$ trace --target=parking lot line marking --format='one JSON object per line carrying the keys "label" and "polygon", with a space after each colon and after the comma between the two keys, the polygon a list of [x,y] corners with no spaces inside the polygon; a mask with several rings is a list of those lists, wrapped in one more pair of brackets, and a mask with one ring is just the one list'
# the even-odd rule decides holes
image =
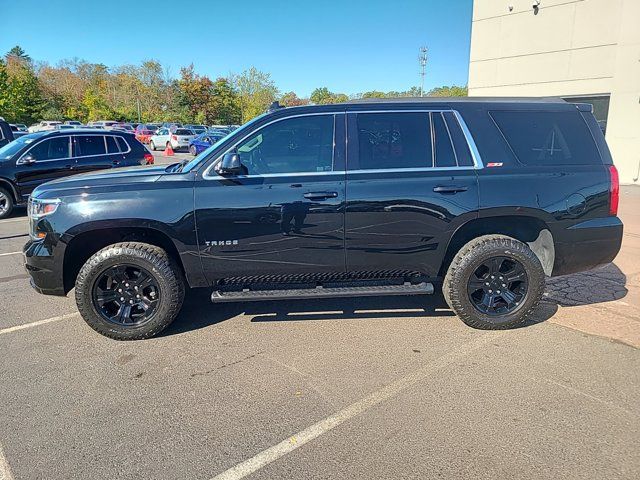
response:
{"label": "parking lot line marking", "polygon": [[9,465],[7,461],[1,443],[0,446],[0,480],[13,480],[13,476]]}
{"label": "parking lot line marking", "polygon": [[392,398],[438,371],[485,345],[494,341],[498,335],[504,335],[504,332],[486,333],[448,353],[408,375],[378,390],[358,401],[316,423],[273,446],[215,476],[212,480],[239,480],[251,474],[337,427],[343,423]]}
{"label": "parking lot line marking", "polygon": [[0,254],[0,257],[7,256],[23,254],[22,253],[21,251],[16,251],[18,252],[14,252],[4,253]]}
{"label": "parking lot line marking", "polygon": [[59,316],[37,321],[26,324],[10,327],[4,329],[0,329],[0,335],[11,333],[22,330],[27,329],[46,324],[63,320],[79,316],[79,312],[74,312],[76,313],[67,314]]}

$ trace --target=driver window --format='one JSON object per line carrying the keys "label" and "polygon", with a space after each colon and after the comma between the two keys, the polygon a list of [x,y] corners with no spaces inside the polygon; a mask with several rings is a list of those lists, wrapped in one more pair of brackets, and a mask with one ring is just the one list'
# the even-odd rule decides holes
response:
{"label": "driver window", "polygon": [[318,115],[291,118],[276,122],[263,128],[242,142],[237,148],[242,163],[249,175],[284,173],[328,172],[332,170],[334,115]]}
{"label": "driver window", "polygon": [[45,140],[36,145],[26,153],[30,154],[36,161],[60,159],[70,158],[69,145],[69,137],[57,137]]}

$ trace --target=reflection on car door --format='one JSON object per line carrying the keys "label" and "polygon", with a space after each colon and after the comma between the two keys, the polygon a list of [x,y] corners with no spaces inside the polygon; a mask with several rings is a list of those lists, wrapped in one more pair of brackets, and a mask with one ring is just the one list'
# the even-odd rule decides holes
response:
{"label": "reflection on car door", "polygon": [[74,135],[73,150],[75,162],[74,168],[77,173],[83,173],[98,170],[112,168],[114,159],[112,155],[107,155],[105,139],[104,135],[87,135]]}
{"label": "reflection on car door", "polygon": [[18,161],[28,155],[32,155],[35,160],[35,163],[19,165],[16,171],[16,183],[19,191],[22,196],[27,196],[39,185],[45,182],[69,175],[73,173],[72,168],[73,163],[70,152],[70,137],[66,136],[60,136],[52,138],[45,139],[37,143],[23,154]]}
{"label": "reflection on car door", "polygon": [[346,264],[350,273],[375,270],[415,273],[429,277],[437,276],[448,240],[460,225],[477,215],[478,201],[477,177],[472,156],[463,137],[460,143],[454,139],[464,136],[453,112],[430,111],[406,112],[348,113],[348,143],[346,227]]}
{"label": "reflection on car door", "polygon": [[[195,193],[196,221],[203,268],[208,279],[213,282],[221,278],[244,276],[344,273],[344,203],[345,199],[344,164],[344,116],[331,114],[287,118],[265,125],[236,146],[247,174],[234,176],[221,176],[212,170],[203,179],[196,182]],[[335,117],[343,119],[335,123]]]}

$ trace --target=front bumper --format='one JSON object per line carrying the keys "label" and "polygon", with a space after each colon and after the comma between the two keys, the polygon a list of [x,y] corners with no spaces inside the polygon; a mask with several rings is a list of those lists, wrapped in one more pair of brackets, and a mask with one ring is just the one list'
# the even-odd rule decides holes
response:
{"label": "front bumper", "polygon": [[66,295],[64,284],[62,262],[58,254],[54,255],[51,247],[43,241],[37,241],[31,240],[23,247],[23,253],[26,271],[30,275],[32,287],[41,294],[49,295],[62,296]]}

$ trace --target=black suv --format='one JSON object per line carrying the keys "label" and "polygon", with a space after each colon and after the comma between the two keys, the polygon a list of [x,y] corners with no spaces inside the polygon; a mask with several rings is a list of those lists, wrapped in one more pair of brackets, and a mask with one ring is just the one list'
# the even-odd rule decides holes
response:
{"label": "black suv", "polygon": [[36,189],[30,202],[31,238],[23,250],[34,287],[43,294],[66,295],[73,287],[79,311],[92,328],[114,339],[140,339],[155,335],[172,322],[180,310],[186,287],[210,287],[213,302],[353,296],[428,294],[439,284],[450,307],[470,326],[487,329],[509,328],[525,322],[543,295],[545,275],[559,275],[588,269],[611,261],[620,249],[623,225],[617,216],[618,178],[607,145],[589,106],[554,100],[468,98],[379,101],[277,109],[250,121],[188,163],[56,180]]}
{"label": "black suv", "polygon": [[35,187],[50,180],[90,171],[153,163],[153,157],[140,142],[135,139],[134,135],[121,132],[76,129],[60,131],[41,132],[24,135],[0,148],[0,219],[9,216],[15,205],[24,204]]}

